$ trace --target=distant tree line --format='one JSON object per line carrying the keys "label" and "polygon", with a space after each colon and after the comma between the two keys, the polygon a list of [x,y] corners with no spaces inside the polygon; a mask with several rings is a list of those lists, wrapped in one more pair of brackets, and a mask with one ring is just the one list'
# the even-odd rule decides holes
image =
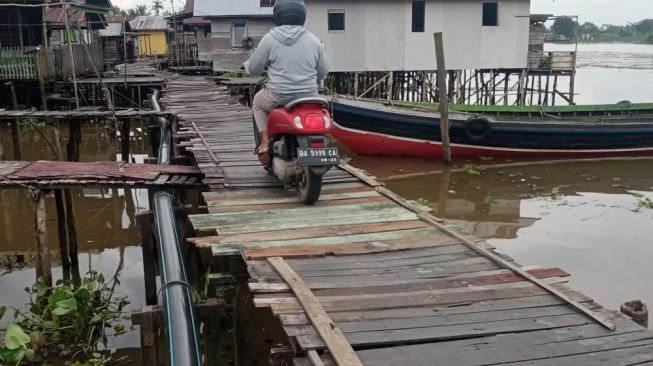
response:
{"label": "distant tree line", "polygon": [[606,24],[599,26],[591,22],[586,22],[580,25],[573,18],[564,17],[556,19],[550,29],[551,32],[563,35],[569,39],[574,39],[578,30],[579,40],[594,42],[625,42],[646,43],[653,44],[653,19],[647,19],[622,26],[618,25]]}

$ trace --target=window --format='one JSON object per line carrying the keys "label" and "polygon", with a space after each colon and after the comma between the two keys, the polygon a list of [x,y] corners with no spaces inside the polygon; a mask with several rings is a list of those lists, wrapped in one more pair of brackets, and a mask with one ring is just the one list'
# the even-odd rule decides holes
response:
{"label": "window", "polygon": [[412,32],[425,32],[425,0],[413,0],[412,5]]}
{"label": "window", "polygon": [[239,47],[237,48],[243,47],[242,41],[247,37],[247,25],[246,21],[234,21],[232,27],[232,47]]}
{"label": "window", "polygon": [[498,26],[498,2],[484,2],[483,5],[483,11],[482,26]]}
{"label": "window", "polygon": [[260,6],[263,7],[273,7],[275,4],[275,0],[260,0]]}
{"label": "window", "polygon": [[344,10],[330,10],[328,14],[328,30],[331,32],[345,32],[345,15]]}

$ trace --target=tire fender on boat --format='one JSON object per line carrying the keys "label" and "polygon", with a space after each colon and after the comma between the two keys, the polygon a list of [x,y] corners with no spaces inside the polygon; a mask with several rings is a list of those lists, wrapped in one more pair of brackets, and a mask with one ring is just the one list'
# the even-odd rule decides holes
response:
{"label": "tire fender on boat", "polygon": [[469,119],[464,123],[463,128],[466,137],[473,141],[480,141],[484,139],[488,136],[491,131],[491,126],[490,122],[487,118],[480,116],[474,116]]}

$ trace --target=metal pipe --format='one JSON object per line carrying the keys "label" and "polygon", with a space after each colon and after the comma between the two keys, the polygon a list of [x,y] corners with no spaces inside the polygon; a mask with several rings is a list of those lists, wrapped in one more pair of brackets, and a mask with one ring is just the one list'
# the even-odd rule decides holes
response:
{"label": "metal pipe", "polygon": [[[164,309],[166,317],[169,347],[169,358],[171,366],[201,365],[199,347],[190,285],[186,282],[187,278],[181,251],[171,194],[164,190],[157,190],[154,195],[154,206],[155,224],[158,235],[159,243],[160,267]],[[165,118],[159,116],[157,123],[160,133],[160,143],[158,155],[158,165],[169,165],[171,158],[171,141],[170,122]],[[150,99],[155,110],[161,111],[161,107],[158,101],[159,91],[155,90]]]}

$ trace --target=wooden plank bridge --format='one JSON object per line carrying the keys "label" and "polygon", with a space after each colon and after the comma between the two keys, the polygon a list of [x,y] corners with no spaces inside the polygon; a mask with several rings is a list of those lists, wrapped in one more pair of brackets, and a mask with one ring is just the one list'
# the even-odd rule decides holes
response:
{"label": "wooden plank bridge", "polygon": [[431,214],[427,208],[393,194],[373,178],[346,164],[331,170],[325,178],[323,196],[315,206],[304,206],[262,169],[252,152],[254,148],[251,111],[241,105],[223,88],[207,78],[164,74],[168,79],[162,104],[179,118],[179,145],[192,153],[211,190],[204,193],[209,213],[190,216],[194,228],[214,235],[189,239],[195,246],[211,248],[214,256],[242,256],[246,263],[255,305],[269,309],[278,317],[294,351],[294,365],[605,365],[653,365],[653,333],[614,311],[607,310],[565,284],[568,274],[558,269],[522,268],[512,260],[496,255],[485,241],[457,234]]}

